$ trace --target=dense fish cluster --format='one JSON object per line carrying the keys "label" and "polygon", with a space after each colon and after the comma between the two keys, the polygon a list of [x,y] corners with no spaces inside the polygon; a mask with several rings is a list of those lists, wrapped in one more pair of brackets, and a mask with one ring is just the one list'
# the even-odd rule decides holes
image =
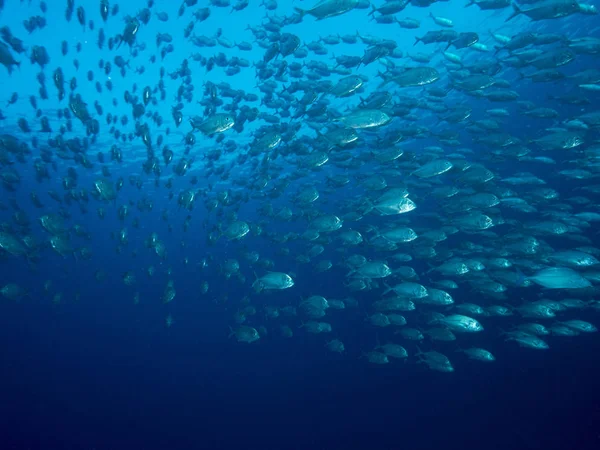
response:
{"label": "dense fish cluster", "polygon": [[[4,301],[63,303],[93,296],[96,285],[110,284],[113,294],[139,304],[164,302],[166,326],[177,326],[177,302],[211,301],[231,325],[222,338],[255,345],[293,338],[322,340],[323,350],[375,364],[420,363],[435,371],[450,372],[467,360],[494,362],[494,348],[518,345],[525,351],[551,349],[555,341],[597,331],[600,276],[600,24],[594,4],[570,0],[447,0],[324,0],[317,3],[278,0],[142,1],[123,2],[68,0],[61,2],[0,0],[0,52],[2,95],[0,118],[0,262],[7,268],[0,277],[0,292]],[[94,281],[78,287],[74,298],[63,293],[57,265],[71,278]],[[373,338],[361,348],[347,345],[348,322]],[[28,285],[17,283],[8,276],[16,270],[27,272]]]}

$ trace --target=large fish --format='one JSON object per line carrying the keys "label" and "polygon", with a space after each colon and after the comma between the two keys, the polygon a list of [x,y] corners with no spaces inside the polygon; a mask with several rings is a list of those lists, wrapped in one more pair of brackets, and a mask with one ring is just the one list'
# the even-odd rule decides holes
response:
{"label": "large fish", "polygon": [[318,20],[322,20],[331,17],[340,15],[354,9],[361,2],[358,0],[323,0],[312,8],[308,10],[305,10],[297,7],[293,8],[302,16],[307,15],[305,14],[311,15]]}
{"label": "large fish", "polygon": [[505,21],[508,21],[521,14],[525,15],[534,21],[553,19],[564,17],[577,13],[584,12],[578,2],[574,0],[550,0],[537,3],[530,7],[526,8],[522,8],[514,2],[512,4],[514,11]]}
{"label": "large fish", "polygon": [[535,274],[527,278],[537,284],[549,289],[573,289],[586,288],[591,286],[591,283],[577,272],[572,269],[563,267],[553,267],[540,270]]}
{"label": "large fish", "polygon": [[197,117],[192,118],[190,122],[193,128],[199,130],[206,135],[210,135],[216,133],[221,133],[230,129],[235,125],[235,121],[231,114],[219,113],[205,119]]}
{"label": "large fish", "polygon": [[384,81],[381,86],[385,85],[390,82],[393,82],[401,87],[421,86],[433,83],[440,79],[440,73],[435,68],[424,66],[421,67],[407,68],[404,72],[399,75],[390,78]]}
{"label": "large fish", "polygon": [[338,119],[343,124],[348,127],[357,129],[378,127],[384,125],[385,125],[391,121],[389,115],[382,111],[378,110],[360,109]]}

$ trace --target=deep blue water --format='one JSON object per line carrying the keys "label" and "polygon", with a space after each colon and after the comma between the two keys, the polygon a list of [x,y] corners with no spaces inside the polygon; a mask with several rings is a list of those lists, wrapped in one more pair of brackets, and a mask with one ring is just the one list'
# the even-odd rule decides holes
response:
{"label": "deep blue water", "polygon": [[[493,449],[509,448],[592,449],[598,446],[599,395],[597,385],[599,343],[592,335],[554,346],[552,353],[525,353],[519,348],[499,348],[497,364],[488,366],[465,362],[455,374],[439,374],[412,367],[392,371],[348,358],[333,358],[321,350],[318,343],[303,340],[245,348],[215,341],[206,330],[212,325],[202,321],[182,322],[168,330],[155,326],[139,312],[91,305],[93,298],[85,309],[79,305],[59,309],[37,306],[4,308],[2,319],[2,422],[4,448],[69,448],[104,449],[137,448],[317,448],[478,448]],[[199,306],[188,312],[200,313]]]}
{"label": "deep blue water", "polygon": [[[440,343],[435,346],[451,358],[456,370],[450,374],[430,371],[413,360],[380,367],[366,363],[363,353],[394,335],[364,326],[369,304],[379,298],[380,290],[359,294],[361,308],[329,319],[348,350],[343,356],[326,351],[324,338],[302,332],[300,317],[290,321],[295,337],[283,340],[265,320],[268,331],[257,344],[244,345],[228,338],[233,316],[248,295],[259,311],[265,305],[292,305],[315,293],[332,299],[349,295],[343,287],[347,271],[337,265],[329,272],[315,275],[310,266],[297,264],[294,257],[306,250],[305,243],[278,244],[272,237],[306,230],[304,218],[273,224],[257,211],[263,197],[211,214],[200,201],[191,213],[175,205],[178,192],[190,187],[189,176],[199,175],[201,188],[208,186],[202,153],[216,146],[213,140],[199,136],[191,154],[198,159],[187,177],[174,178],[172,190],[163,186],[173,169],[165,168],[159,189],[149,175],[140,190],[128,185],[127,176],[140,175],[145,149],[139,138],[123,146],[125,164],[108,164],[114,177],[125,176],[125,185],[114,205],[91,200],[84,214],[77,203],[57,205],[46,194],[51,188],[63,193],[60,183],[70,163],[61,162],[49,181],[36,182],[31,164],[39,150],[17,166],[22,179],[16,192],[1,191],[2,205],[15,201],[35,223],[41,212],[68,211],[68,225],[82,224],[92,236],[91,242],[75,237],[76,246],[90,246],[94,257],[90,261],[56,255],[47,247],[35,263],[2,254],[0,284],[18,283],[31,293],[19,302],[0,301],[0,449],[382,449],[538,449],[583,450],[600,448],[600,341],[597,333],[551,340],[551,351],[538,352],[521,348],[498,337],[506,322],[488,318],[485,337],[463,341],[487,347],[497,356],[494,364],[481,364],[456,353],[456,344]],[[48,0],[47,27],[28,35],[21,22],[39,11],[39,2],[6,1],[0,20],[29,45],[46,44],[52,60],[45,70],[50,99],[40,103],[56,134],[61,123],[55,113],[59,106],[50,73],[58,66],[79,81],[78,91],[91,106],[97,99],[108,113],[128,116],[127,134],[133,130],[130,107],[122,101],[124,91],[156,85],[160,65],[173,72],[191,52],[241,54],[221,47],[194,49],[180,34],[191,17],[190,9],[182,19],[177,19],[178,4],[156,0],[154,9],[169,11],[170,21],[162,23],[153,18],[140,32],[149,49],[132,58],[127,78],[113,72],[114,92],[98,94],[84,78],[89,67],[105,83],[97,59],[129,54],[125,47],[113,52],[96,48],[96,32],[101,25],[97,1],[76,1],[96,24],[95,32],[83,31],[74,17],[68,25],[64,19],[64,1]],[[301,24],[285,27],[307,41],[329,34],[361,32],[397,40],[403,52],[434,51],[412,46],[415,37],[435,28],[427,18],[429,12],[454,19],[456,29],[486,32],[488,28],[511,36],[523,30],[598,36],[598,17],[580,16],[532,25],[523,16],[505,25],[508,10],[485,12],[453,0],[424,8],[408,7],[405,15],[423,20],[419,31],[391,28],[366,20],[367,11],[356,11],[317,23],[308,15]],[[166,126],[151,125],[154,140],[160,133],[180,158],[184,153],[182,138],[189,128],[187,118],[203,112],[198,104],[204,83],[225,81],[248,92],[257,92],[253,68],[228,78],[219,67],[208,73],[196,63],[193,68],[194,100],[184,105],[184,126],[175,128],[170,115],[179,81],[166,79],[167,99],[150,108],[164,117]],[[26,118],[37,132],[38,122],[27,100],[39,90],[34,77],[40,71],[22,55],[23,64],[11,76],[0,67],[1,101],[18,91],[19,102],[1,109],[8,118],[0,123],[2,133],[12,133],[29,142],[31,136],[18,130],[15,119]],[[283,294],[254,295],[250,286],[260,268],[241,262],[245,283],[224,276],[222,265],[230,257],[241,261],[243,250],[255,250],[281,270],[294,273],[297,286]],[[244,26],[260,24],[265,11],[256,0],[242,13],[229,14],[229,9],[213,7],[210,19],[196,26],[195,33],[212,37],[219,27],[230,41],[254,40]],[[547,169],[528,162],[494,159],[460,130],[466,145],[476,151],[473,157],[504,176],[532,170],[565,196],[579,195],[580,182],[558,178],[554,166]],[[264,227],[269,234],[238,242],[207,243],[207,233],[239,206],[238,217]],[[505,67],[501,73],[526,100],[545,106],[549,96],[572,92],[572,86],[565,82],[537,85],[518,80],[518,71]],[[504,122],[502,131],[531,140],[549,123],[535,119],[520,120],[511,104],[512,117]],[[324,195],[319,211],[332,214],[345,208],[345,201],[364,191],[356,184]],[[154,38],[157,31],[174,34],[174,51],[162,62],[150,64],[147,57],[156,53]],[[124,14],[136,14],[146,2],[121,2],[119,14],[103,25],[109,37],[122,31]],[[116,215],[117,206],[148,197],[154,201],[153,212],[133,212],[123,223]],[[538,289],[509,288],[506,304],[533,301],[548,293]],[[167,244],[168,258],[163,262],[143,245],[153,231]],[[101,119],[102,131],[88,153],[94,156],[116,142]],[[473,107],[473,117],[484,118],[486,109],[498,106],[462,95],[457,101]],[[596,56],[580,55],[566,70],[570,75],[599,64]],[[78,167],[79,185],[89,191],[100,170],[98,165],[89,171]],[[260,123],[248,124],[243,133],[227,135],[243,149]],[[437,130],[439,120],[430,112],[416,109],[418,123]],[[119,254],[112,235],[127,224],[130,241]],[[174,280],[178,297],[166,305],[159,299],[169,278]],[[452,295],[463,302],[484,301],[466,285]],[[413,153],[438,142],[432,135],[406,144]],[[340,45],[329,53],[362,55],[365,45]],[[552,104],[566,118],[578,116],[583,108]],[[279,1],[278,15],[292,14],[292,7],[308,3]],[[44,209],[34,210],[28,197],[33,190],[43,199]],[[321,171],[304,179],[326,192]],[[546,239],[556,249],[568,249],[569,241],[553,237]],[[124,286],[122,279],[126,271],[137,274],[135,287]],[[440,205],[423,199],[418,211],[435,212]],[[465,235],[451,236],[443,246],[457,249]],[[276,208],[292,205],[289,196],[270,199]],[[257,47],[245,56],[252,62],[261,60],[264,50]],[[598,325],[600,317],[597,311],[585,311],[584,318]],[[593,226],[581,233],[597,244],[598,234]],[[359,72],[374,79],[377,65],[368,65]],[[60,41],[69,41],[70,55],[60,56]],[[233,163],[232,178],[249,176]],[[209,181],[220,188],[234,185],[214,177]],[[86,134],[77,121],[69,137]],[[36,222],[33,234],[41,241],[47,238]],[[183,220],[192,214],[192,228],[182,232]],[[429,264],[416,260],[414,268],[426,273]],[[209,281],[209,294],[200,294],[200,281]],[[14,208],[7,206],[1,221],[9,221]],[[543,155],[567,160],[561,150]],[[370,258],[378,255],[368,246],[360,251]],[[503,217],[526,221],[522,216],[509,211]],[[106,273],[104,282],[94,280],[98,269]],[[145,74],[134,75],[133,67],[145,65]],[[413,225],[427,228],[429,222],[416,218]],[[158,274],[148,278],[146,269],[155,265]],[[102,221],[97,217],[98,206],[108,212]],[[140,228],[131,227],[132,217],[140,217]],[[198,266],[205,257],[210,261],[207,270]],[[82,67],[76,72],[71,59],[76,57]],[[84,42],[81,54],[73,50],[77,42]],[[173,326],[165,326],[166,316],[173,316]],[[326,255],[339,259],[333,246]],[[411,354],[417,349],[413,343],[405,345]],[[596,210],[599,199],[588,193]],[[140,296],[139,305],[132,302],[136,291]],[[563,293],[551,293],[553,299],[563,298]],[[433,65],[443,67],[438,54]],[[597,141],[597,129],[587,136]],[[290,248],[290,255],[281,254],[282,247]],[[363,174],[379,169],[368,165]],[[560,319],[583,317],[572,313]],[[46,293],[44,281],[53,281]],[[344,99],[335,102],[343,111]]]}

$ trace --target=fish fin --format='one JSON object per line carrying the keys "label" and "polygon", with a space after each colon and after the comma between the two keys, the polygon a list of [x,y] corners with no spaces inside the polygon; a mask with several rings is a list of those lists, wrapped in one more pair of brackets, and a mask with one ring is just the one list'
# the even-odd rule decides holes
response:
{"label": "fish fin", "polygon": [[516,3],[512,2],[512,6],[514,10],[513,13],[504,21],[506,22],[510,21],[512,19],[523,12],[521,10],[520,8]]}

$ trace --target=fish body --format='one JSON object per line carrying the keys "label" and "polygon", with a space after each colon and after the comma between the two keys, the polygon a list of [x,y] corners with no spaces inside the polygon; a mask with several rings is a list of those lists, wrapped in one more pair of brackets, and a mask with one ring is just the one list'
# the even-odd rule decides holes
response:
{"label": "fish body", "polygon": [[535,3],[532,7],[523,8],[520,6],[513,2],[512,4],[514,11],[505,21],[508,21],[521,14],[525,15],[534,21],[553,19],[565,17],[573,14],[582,12],[581,5],[575,0],[548,0]]}
{"label": "fish body", "polygon": [[298,7],[294,8],[296,12],[303,16],[308,14],[314,17],[318,20],[322,20],[328,18],[337,16],[353,10],[360,4],[360,0],[323,0],[310,9],[306,10]]}
{"label": "fish body", "polygon": [[288,274],[279,272],[269,272],[269,273],[259,278],[253,283],[252,287],[259,292],[265,290],[279,290],[286,289],[290,288],[294,286],[294,281]]}
{"label": "fish body", "polygon": [[574,270],[569,268],[561,267],[551,267],[553,268],[542,269],[532,276],[528,277],[528,279],[548,289],[577,289],[590,287],[591,283]]}
{"label": "fish body", "polygon": [[209,135],[216,133],[221,133],[230,129],[235,125],[235,121],[231,114],[221,113],[220,114],[216,114],[205,119],[197,117],[192,118],[190,122],[194,130],[198,129],[200,131],[204,134]]}
{"label": "fish body", "polygon": [[374,110],[360,109],[338,119],[343,125],[352,128],[359,129],[379,127],[387,124],[391,121],[391,117],[386,113],[380,110]]}
{"label": "fish body", "polygon": [[428,85],[435,82],[440,79],[440,73],[433,67],[422,66],[422,67],[409,68],[399,75],[390,78],[384,81],[383,85],[392,82],[401,87],[411,87]]}
{"label": "fish body", "polygon": [[8,46],[0,41],[0,64],[4,65],[7,69],[10,75],[12,73],[14,66],[20,67],[20,62],[16,61],[12,55]]}

